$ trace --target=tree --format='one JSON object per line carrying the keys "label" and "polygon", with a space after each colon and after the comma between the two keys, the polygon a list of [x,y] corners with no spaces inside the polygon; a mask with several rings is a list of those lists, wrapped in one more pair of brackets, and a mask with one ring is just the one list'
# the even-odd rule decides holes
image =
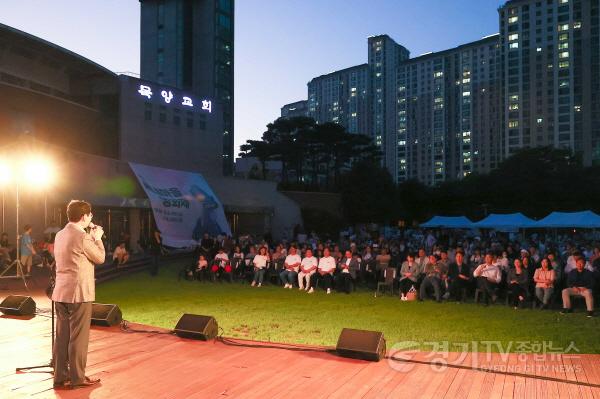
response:
{"label": "tree", "polygon": [[386,169],[373,162],[363,160],[354,164],[349,173],[344,176],[344,183],[341,191],[343,212],[348,221],[355,224],[357,223],[380,222],[384,223],[396,220],[398,215],[397,202],[397,194],[396,187],[390,174]]}
{"label": "tree", "polygon": [[261,165],[262,173],[262,179],[266,181],[266,162],[273,156],[272,147],[263,141],[251,140],[247,140],[247,143],[240,146],[240,157],[256,157],[259,161]]}

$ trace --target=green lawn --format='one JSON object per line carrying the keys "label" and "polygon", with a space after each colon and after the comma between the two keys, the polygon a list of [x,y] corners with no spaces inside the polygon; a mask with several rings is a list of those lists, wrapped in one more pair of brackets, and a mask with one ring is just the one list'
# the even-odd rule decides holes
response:
{"label": "green lawn", "polygon": [[452,344],[479,342],[479,350],[484,351],[481,341],[500,341],[503,350],[517,351],[519,340],[533,343],[552,342],[553,348],[567,348],[571,340],[581,353],[600,353],[600,318],[587,319],[582,309],[573,314],[561,315],[556,311],[518,310],[502,305],[486,307],[470,304],[422,302],[402,302],[396,297],[374,297],[373,292],[361,290],[349,295],[335,293],[328,295],[321,291],[310,294],[268,285],[256,288],[238,283],[229,284],[176,281],[183,261],[174,261],[168,266],[162,266],[158,277],[153,278],[145,271],[97,286],[97,302],[119,304],[126,320],[173,329],[183,312],[215,316],[225,336],[277,342],[312,344],[335,346],[342,327],[383,331],[389,348],[398,342],[413,341],[421,343],[423,349],[431,349],[432,345],[423,343],[449,341],[452,349]]}

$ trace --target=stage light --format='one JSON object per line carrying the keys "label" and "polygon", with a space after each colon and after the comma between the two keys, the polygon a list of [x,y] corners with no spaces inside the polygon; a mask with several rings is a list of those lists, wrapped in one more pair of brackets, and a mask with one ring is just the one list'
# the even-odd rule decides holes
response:
{"label": "stage light", "polygon": [[24,184],[25,183],[31,188],[43,190],[52,185],[56,178],[55,169],[53,164],[49,159],[39,156],[28,159],[23,162],[21,170]]}

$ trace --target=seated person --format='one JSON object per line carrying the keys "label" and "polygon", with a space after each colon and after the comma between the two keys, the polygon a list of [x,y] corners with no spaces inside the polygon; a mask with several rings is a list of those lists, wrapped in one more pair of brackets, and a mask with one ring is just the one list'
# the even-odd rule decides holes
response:
{"label": "seated person", "polygon": [[477,288],[484,294],[484,302],[487,306],[490,296],[493,304],[497,300],[496,290],[501,280],[501,272],[497,265],[494,262],[493,254],[489,253],[484,256],[485,263],[481,264],[474,270],[473,275],[477,281]]}
{"label": "seated person", "polygon": [[279,274],[281,281],[284,284],[284,288],[292,289],[293,287],[294,281],[297,281],[299,268],[301,264],[301,260],[300,255],[297,254],[297,250],[293,245],[289,251],[289,255],[286,256],[284,263],[284,270]]}
{"label": "seated person", "polygon": [[130,255],[127,250],[124,242],[120,242],[113,252],[113,264],[116,264],[117,266],[118,267],[124,264],[129,260],[130,256]]}
{"label": "seated person", "polygon": [[256,286],[261,287],[263,282],[266,268],[268,263],[270,259],[267,248],[263,245],[259,250],[259,254],[252,256],[252,262],[254,270],[254,274],[251,286]]}
{"label": "seated person", "polygon": [[208,267],[208,263],[204,254],[200,254],[196,265],[195,272],[195,276],[198,280],[203,279],[207,277]]}
{"label": "seated person", "polygon": [[220,248],[215,256],[211,270],[215,275],[215,276],[220,278],[223,277],[227,277],[231,281],[232,268],[230,264],[228,255],[223,248]]}
{"label": "seated person", "polygon": [[463,295],[463,291],[467,289],[470,278],[470,268],[468,264],[465,260],[463,252],[457,251],[455,255],[455,261],[449,265],[448,276],[448,291],[445,296],[447,298],[451,296],[457,301],[461,301],[464,300]]}
{"label": "seated person", "polygon": [[310,288],[310,282],[312,275],[316,272],[318,264],[318,259],[312,255],[312,249],[308,248],[305,253],[305,256],[302,260],[300,267],[300,271],[298,275],[298,279],[299,289],[308,291]]}
{"label": "seated person", "polygon": [[337,277],[339,283],[339,287],[343,289],[346,294],[350,294],[353,282],[354,284],[359,270],[359,264],[357,258],[353,256],[351,250],[346,250],[344,256],[339,263],[339,273]]}
{"label": "seated person", "polygon": [[523,304],[528,295],[529,277],[528,271],[523,267],[521,259],[518,258],[514,260],[514,267],[509,270],[507,279],[508,285],[508,291],[512,297],[512,303],[515,310]]}
{"label": "seated person", "polygon": [[401,300],[407,300],[406,295],[412,286],[416,288],[417,282],[419,278],[420,272],[420,268],[417,262],[416,262],[414,253],[409,253],[407,256],[407,260],[402,264],[400,272],[399,284],[399,288],[401,293]]}
{"label": "seated person", "polygon": [[335,259],[331,256],[329,248],[326,247],[323,251],[323,257],[319,259],[318,267],[316,273],[314,273],[311,279],[311,287],[308,293],[313,293],[318,281],[322,283],[322,288],[326,290],[328,295],[329,293],[330,295],[333,281],[333,274],[336,268]]}
{"label": "seated person", "polygon": [[231,264],[235,274],[240,277],[244,275],[244,270],[245,266],[244,261],[244,255],[240,247],[241,246],[235,246],[232,256],[232,260]]}
{"label": "seated person", "polygon": [[535,294],[541,305],[541,309],[545,309],[548,307],[550,299],[554,291],[555,271],[550,268],[550,262],[548,258],[543,258],[541,261],[541,267],[535,270],[534,279],[536,285],[535,288]]}
{"label": "seated person", "polygon": [[592,288],[594,284],[594,277],[592,272],[585,268],[586,266],[586,260],[582,257],[576,257],[576,268],[568,273],[567,278],[567,288],[562,290],[563,309],[560,313],[568,313],[572,312],[570,298],[572,296],[580,296],[585,298],[588,317],[593,317],[594,303],[592,292]]}
{"label": "seated person", "polygon": [[441,303],[441,289],[442,279],[445,279],[447,274],[447,269],[446,264],[441,261],[441,259],[434,255],[429,255],[429,262],[426,264],[424,272],[425,276],[420,286],[419,295],[419,300],[423,301],[427,295],[427,290],[430,286],[433,288],[436,301]]}

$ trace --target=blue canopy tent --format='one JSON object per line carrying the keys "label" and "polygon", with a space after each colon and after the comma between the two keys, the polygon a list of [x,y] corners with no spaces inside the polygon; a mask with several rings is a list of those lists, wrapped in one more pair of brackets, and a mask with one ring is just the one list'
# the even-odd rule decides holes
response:
{"label": "blue canopy tent", "polygon": [[446,216],[435,216],[428,221],[424,223],[420,224],[420,227],[429,228],[445,228],[468,229],[473,228],[473,222],[467,218],[463,216],[452,217]]}
{"label": "blue canopy tent", "polygon": [[573,212],[554,212],[537,222],[535,227],[542,228],[600,228],[600,215],[588,210],[589,211]]}
{"label": "blue canopy tent", "polygon": [[473,224],[473,227],[478,228],[494,229],[504,231],[513,231],[524,228],[534,228],[538,226],[535,221],[527,217],[521,213],[514,213],[512,214],[491,214],[482,220]]}

